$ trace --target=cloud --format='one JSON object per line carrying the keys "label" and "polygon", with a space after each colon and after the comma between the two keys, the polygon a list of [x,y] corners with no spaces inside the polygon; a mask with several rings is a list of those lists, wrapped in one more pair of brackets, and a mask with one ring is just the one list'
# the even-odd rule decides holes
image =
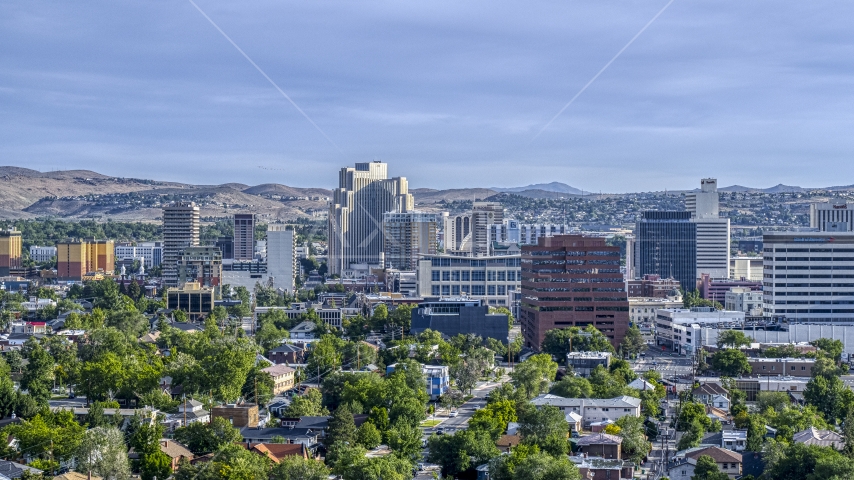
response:
{"label": "cloud", "polygon": [[717,176],[722,184],[774,184],[829,185],[854,174],[854,142],[849,134],[854,124],[854,31],[850,27],[854,5],[820,2],[676,1],[532,146],[527,141],[666,3],[636,0],[415,2],[284,1],[236,2],[197,0],[201,8],[345,151],[342,156],[249,65],[188,2],[107,0],[78,3],[35,0],[3,3],[0,28],[0,152],[5,162],[36,168],[88,168],[119,175],[208,183],[272,181],[257,165],[276,165],[289,171],[275,179],[295,185],[333,187],[340,167],[378,157],[389,162],[392,173],[409,177],[412,188],[508,185],[558,180],[587,190],[628,191],[692,188],[701,176]]}

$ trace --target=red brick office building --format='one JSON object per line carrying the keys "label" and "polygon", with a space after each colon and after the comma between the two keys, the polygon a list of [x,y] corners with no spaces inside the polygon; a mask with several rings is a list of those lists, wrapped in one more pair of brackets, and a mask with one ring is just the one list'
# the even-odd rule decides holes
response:
{"label": "red brick office building", "polygon": [[526,245],[522,247],[521,260],[521,299],[520,322],[526,346],[539,350],[547,330],[576,326],[582,328],[592,324],[610,339],[616,349],[625,335],[629,322],[629,304],[623,276],[620,269],[620,254],[619,247],[606,246],[605,239],[588,237],[581,235],[559,235],[551,237],[540,237],[538,245]]}

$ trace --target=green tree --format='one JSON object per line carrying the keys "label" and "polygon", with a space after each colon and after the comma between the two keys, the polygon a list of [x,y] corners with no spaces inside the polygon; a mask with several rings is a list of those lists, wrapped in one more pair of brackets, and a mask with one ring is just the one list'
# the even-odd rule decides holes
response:
{"label": "green tree", "polygon": [[409,480],[411,477],[412,465],[408,460],[392,455],[378,458],[361,458],[346,469],[342,476],[344,480]]}
{"label": "green tree", "polygon": [[379,330],[383,329],[388,321],[388,307],[384,304],[380,303],[375,307],[371,320],[372,327],[376,330]]}
{"label": "green tree", "polygon": [[691,480],[729,480],[728,474],[720,472],[717,464],[713,458],[707,455],[702,455],[697,459],[697,463]]}
{"label": "green tree", "polygon": [[322,405],[322,395],[317,389],[308,389],[304,395],[294,397],[290,405],[288,405],[283,413],[284,416],[289,417],[316,416],[326,415],[328,412]]}
{"label": "green tree", "polygon": [[270,480],[327,480],[330,474],[329,470],[322,462],[312,459],[306,459],[296,456],[290,456],[283,459],[273,467],[269,477]]}
{"label": "green tree", "polygon": [[16,424],[11,424],[3,430],[4,434],[12,436],[18,440],[18,449],[22,452],[26,452],[30,457],[45,460],[49,458],[55,461],[65,461],[71,459],[77,451],[83,436],[85,429],[76,422],[72,413],[68,411],[51,412],[47,409],[31,418]]}
{"label": "green tree", "polygon": [[387,444],[398,457],[405,458],[414,461],[421,458],[422,431],[417,424],[414,425],[404,420],[394,422],[392,426],[385,434]]}
{"label": "green tree", "polygon": [[539,449],[555,456],[566,453],[568,446],[567,437],[569,430],[569,426],[562,411],[556,407],[548,405],[537,407],[527,404],[517,411],[520,434],[524,443],[531,445],[537,445]]}
{"label": "green tree", "polygon": [[593,326],[589,326],[582,330],[577,327],[571,327],[564,329],[554,329],[547,332],[541,347],[543,352],[547,353],[559,359],[564,359],[570,350],[575,352],[582,351],[602,351],[616,353],[608,338]]}
{"label": "green tree", "polygon": [[582,478],[578,469],[567,457],[562,455],[558,457],[549,456],[545,453],[536,453],[526,457],[517,465],[513,475],[513,480],[580,480]]}
{"label": "green tree", "polygon": [[725,349],[717,352],[712,358],[711,366],[722,375],[732,377],[736,377],[750,373],[751,369],[747,356],[742,351],[734,349]]}
{"label": "green tree", "polygon": [[201,455],[217,451],[225,445],[241,441],[241,436],[240,431],[232,426],[226,419],[219,417],[215,417],[211,419],[210,423],[194,422],[184,427],[177,428],[173,434],[173,438],[180,443],[184,445],[192,452],[197,455]]}
{"label": "green tree", "polygon": [[559,381],[553,384],[550,393],[556,395],[567,398],[591,398],[593,390],[589,381],[582,377],[577,377],[568,375]]}
{"label": "green tree", "polygon": [[485,462],[499,454],[496,446],[490,437],[483,435],[478,435],[474,432],[469,430],[461,430],[452,435],[432,435],[428,441],[429,452],[427,460],[441,466],[443,475],[453,477],[469,470]]}
{"label": "green tree", "polygon": [[741,331],[733,330],[725,330],[719,334],[717,342],[718,348],[731,348],[736,349],[742,346],[748,346],[753,342],[752,338],[746,335]]}
{"label": "green tree", "polygon": [[54,360],[35,337],[32,337],[25,342],[24,349],[27,353],[27,358],[28,362],[24,370],[20,383],[21,388],[25,390],[36,400],[42,404],[46,404],[50,397],[50,392],[54,376]]}
{"label": "green tree", "polygon": [[154,452],[143,455],[139,463],[140,475],[143,480],[154,480],[158,478],[163,479],[169,478],[172,473],[172,461],[170,457],[159,450]]}
{"label": "green tree", "polygon": [[356,435],[357,441],[360,445],[367,449],[374,449],[382,443],[382,434],[372,422],[368,421],[360,426]]}
{"label": "green tree", "polygon": [[700,421],[694,419],[686,428],[677,445],[677,450],[682,450],[699,446],[700,443],[705,432],[703,425]]}
{"label": "green tree", "polygon": [[274,395],[273,394],[275,384],[273,379],[269,373],[261,371],[265,365],[256,365],[251,368],[242,387],[241,392],[243,398],[248,399],[261,405],[266,405]]}
{"label": "green tree", "polygon": [[17,395],[14,389],[14,385],[8,373],[0,372],[0,419],[9,417],[15,410]]}
{"label": "green tree", "polygon": [[628,329],[624,338],[621,344],[622,353],[633,358],[646,349],[646,343],[638,327],[633,325]]}
{"label": "green tree", "polygon": [[621,445],[624,457],[631,459],[636,464],[640,464],[643,460],[650,452],[652,448],[651,444],[647,439],[643,419],[629,415],[626,415],[619,418],[615,423],[620,429],[619,435],[623,440]]}
{"label": "green tree", "polygon": [[130,478],[130,466],[122,432],[114,427],[97,427],[86,430],[74,456],[77,464],[76,471],[83,473],[89,472],[106,480],[125,480]]}
{"label": "green tree", "polygon": [[821,338],[809,343],[818,348],[824,356],[838,363],[841,361],[841,357],[844,347],[842,341],[833,339]]}
{"label": "green tree", "polygon": [[553,362],[550,355],[546,354],[537,354],[531,356],[525,361],[516,365],[511,375],[512,382],[515,387],[523,392],[529,399],[547,391],[557,372],[558,367],[557,363]]}
{"label": "green tree", "polygon": [[754,414],[755,415],[750,415],[750,420],[748,426],[746,447],[747,451],[756,452],[761,451],[766,431],[765,428],[765,422],[762,416]]}
{"label": "green tree", "polygon": [[328,429],[326,435],[326,441],[327,447],[331,446],[332,441],[339,441],[345,443],[355,443],[357,434],[357,428],[354,421],[353,413],[345,404],[337,408],[329,420]]}
{"label": "green tree", "polygon": [[343,350],[346,342],[332,335],[322,335],[321,339],[315,342],[306,367],[310,379],[320,375],[319,381],[326,375],[341,367],[343,358]]}

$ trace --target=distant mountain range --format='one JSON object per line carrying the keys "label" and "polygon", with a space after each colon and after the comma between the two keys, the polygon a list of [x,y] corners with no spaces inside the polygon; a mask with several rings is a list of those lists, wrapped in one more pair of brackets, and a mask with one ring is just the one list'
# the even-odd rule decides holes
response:
{"label": "distant mountain range", "polygon": [[548,183],[532,184],[527,186],[519,187],[501,188],[503,187],[491,187],[490,189],[497,192],[510,193],[519,193],[534,190],[539,190],[549,192],[562,193],[572,195],[582,195],[584,191],[561,182],[552,182]]}

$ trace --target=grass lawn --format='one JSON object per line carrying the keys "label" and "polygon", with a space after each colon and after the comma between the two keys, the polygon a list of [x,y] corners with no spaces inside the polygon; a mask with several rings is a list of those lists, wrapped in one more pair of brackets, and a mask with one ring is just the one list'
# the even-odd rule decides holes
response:
{"label": "grass lawn", "polygon": [[442,420],[425,420],[419,425],[422,427],[434,427],[442,422]]}

